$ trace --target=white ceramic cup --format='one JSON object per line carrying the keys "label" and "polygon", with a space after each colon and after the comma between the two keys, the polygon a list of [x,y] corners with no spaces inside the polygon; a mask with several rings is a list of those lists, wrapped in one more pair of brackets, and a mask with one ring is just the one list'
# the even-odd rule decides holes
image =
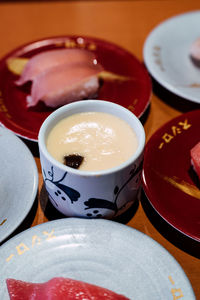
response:
{"label": "white ceramic cup", "polygon": [[[141,177],[142,165],[145,142],[145,134],[143,126],[137,117],[127,109],[117,104],[101,100],[84,100],[68,104],[59,108],[49,115],[40,128],[38,139],[42,172],[45,185],[49,198],[56,209],[66,216],[92,218],[102,218],[111,219],[120,215],[130,208],[137,199],[138,192],[141,184]],[[62,119],[77,113],[90,111],[110,113],[124,120],[132,127],[136,134],[138,141],[138,146],[136,151],[128,160],[116,167],[99,171],[84,171],[71,168],[55,160],[49,153],[46,146],[46,141],[49,133],[54,126]]]}

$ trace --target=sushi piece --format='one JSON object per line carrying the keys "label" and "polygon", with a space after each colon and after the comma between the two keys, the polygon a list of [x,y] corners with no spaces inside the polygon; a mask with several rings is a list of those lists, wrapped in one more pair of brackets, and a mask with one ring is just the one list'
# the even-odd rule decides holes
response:
{"label": "sushi piece", "polygon": [[190,57],[195,66],[198,66],[196,67],[200,68],[200,38],[197,38],[192,44],[190,50]]}
{"label": "sushi piece", "polygon": [[43,72],[47,71],[46,70],[59,65],[66,65],[68,64],[72,65],[74,63],[82,63],[93,64],[95,59],[95,55],[91,52],[84,49],[80,49],[76,48],[74,49],[60,49],[45,51],[35,55],[27,62],[20,77],[15,83],[18,85],[22,85],[29,81],[33,81],[37,76]]}
{"label": "sushi piece", "polygon": [[200,181],[200,142],[198,142],[190,151],[191,159],[191,163],[194,169],[194,170],[198,176]]}
{"label": "sushi piece", "polygon": [[48,106],[54,108],[58,107],[73,101],[94,97],[97,93],[100,86],[97,74],[101,72],[103,69],[101,65],[97,63],[94,53],[84,49],[61,49],[46,51],[32,57],[25,66],[20,77],[16,82],[17,85],[22,85],[29,81],[32,82],[30,95],[26,96],[27,107],[33,107],[40,101],[44,102]]}
{"label": "sushi piece", "polygon": [[47,282],[43,283],[30,283],[18,280],[12,279],[8,279],[6,281],[9,294],[11,300],[46,300],[44,299],[53,300],[89,300],[104,300],[129,300],[125,296],[117,294],[107,289],[77,280],[59,277],[51,279]]}
{"label": "sushi piece", "polygon": [[55,108],[56,107],[61,106],[67,103],[92,97],[96,94],[99,88],[99,80],[97,74],[102,71],[102,67],[98,64],[78,63],[74,63],[70,64],[66,63],[49,69],[36,76],[33,81],[31,89],[31,95],[27,96],[27,107],[35,106],[40,100],[44,102],[47,106]]}

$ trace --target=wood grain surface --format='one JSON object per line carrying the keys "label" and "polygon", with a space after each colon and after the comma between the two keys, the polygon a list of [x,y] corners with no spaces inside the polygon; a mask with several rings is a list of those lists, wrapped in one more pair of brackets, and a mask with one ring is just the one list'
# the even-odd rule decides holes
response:
{"label": "wood grain surface", "polygon": [[[162,0],[158,1],[144,0],[136,1],[48,1],[0,2],[0,57],[2,57],[8,52],[21,45],[39,39],[59,35],[85,35],[100,38],[117,44],[128,50],[136,56],[139,60],[143,61],[143,47],[145,39],[152,29],[161,22],[170,17],[185,12],[200,9],[200,5],[199,0],[183,1],[172,1]],[[151,208],[142,193],[140,202],[131,216],[124,221],[127,225],[137,229],[143,232],[158,242],[168,250],[180,264],[191,282],[193,288],[197,299],[200,299],[200,248],[198,243],[189,239],[177,232],[162,220]],[[142,119],[146,133],[147,141],[157,129],[168,121],[182,113],[199,107],[198,105],[181,99],[170,93],[153,81],[153,89],[150,106],[146,112]],[[24,229],[50,220],[59,217],[59,215],[53,214],[48,204],[47,197],[43,185],[40,163],[38,152],[37,144],[26,142],[30,148],[35,158],[38,167],[39,179],[39,184],[38,195],[31,212],[22,225],[15,233]]]}

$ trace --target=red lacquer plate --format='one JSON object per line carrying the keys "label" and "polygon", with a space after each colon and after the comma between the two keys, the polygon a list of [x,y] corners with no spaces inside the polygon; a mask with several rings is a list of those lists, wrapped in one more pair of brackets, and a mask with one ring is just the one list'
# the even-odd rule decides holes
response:
{"label": "red lacquer plate", "polygon": [[146,195],[149,201],[158,214],[173,227],[187,236],[195,240],[200,241],[200,183],[196,174],[191,166],[190,154],[190,150],[196,143],[200,141],[200,110],[194,110],[194,111],[183,114],[172,120],[159,129],[150,139],[146,146],[144,159],[143,176],[143,187]]}
{"label": "red lacquer plate", "polygon": [[26,108],[26,97],[30,92],[30,87],[16,87],[15,80],[19,77],[8,70],[7,64],[7,60],[12,57],[24,57],[29,58],[36,54],[50,49],[71,48],[75,47],[84,48],[95,53],[97,60],[103,67],[107,71],[124,77],[131,78],[131,80],[104,80],[100,88],[97,98],[117,103],[129,109],[138,117],[142,116],[149,104],[151,93],[151,83],[150,78],[143,64],[132,54],[118,46],[102,40],[94,38],[77,36],[67,36],[63,37],[57,37],[49,38],[33,42],[22,46],[8,54],[0,61],[0,122],[6,127],[22,137],[30,140],[37,141],[39,129],[42,123],[53,110],[43,105],[36,108]]}

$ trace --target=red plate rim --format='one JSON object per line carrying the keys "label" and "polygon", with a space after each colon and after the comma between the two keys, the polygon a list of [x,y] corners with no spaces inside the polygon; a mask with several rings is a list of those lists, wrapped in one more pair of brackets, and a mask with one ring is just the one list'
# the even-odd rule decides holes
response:
{"label": "red plate rim", "polygon": [[[66,42],[66,40],[71,40],[71,39],[75,40],[82,39],[87,42],[95,43],[98,45],[105,45],[105,47],[109,46],[114,51],[120,51],[129,59],[134,60],[135,64],[137,64],[137,68],[140,68],[140,71],[143,77],[142,82],[145,91],[143,92],[144,98],[139,101],[140,103],[136,105],[136,110],[135,114],[139,119],[143,115],[149,105],[152,93],[152,86],[150,77],[144,65],[130,52],[120,46],[102,39],[86,36],[72,35],[60,36],[48,37],[41,39],[32,41],[24,44],[18,47],[11,51],[3,57],[0,61],[0,71],[4,70],[6,61],[9,57],[16,56],[22,56],[27,53],[41,48],[42,47],[49,46],[61,42]],[[0,109],[0,123],[5,127],[9,129],[19,136],[23,138],[37,142],[37,138],[38,132],[33,132],[29,131],[18,123],[19,119],[17,122],[7,118],[5,112]],[[126,107],[126,105],[123,105],[123,98],[119,104]]]}
{"label": "red plate rim", "polygon": [[[168,196],[168,199],[170,199],[169,189],[166,189],[164,194],[161,190],[163,188],[159,186],[160,181],[156,183],[157,188],[153,182],[153,178],[158,175],[154,175],[150,178],[149,174],[151,165],[153,163],[155,164],[155,159],[150,160],[154,153],[153,146],[158,145],[158,142],[161,141],[160,137],[161,137],[166,128],[171,128],[172,125],[177,123],[180,119],[188,118],[200,120],[198,117],[200,116],[200,110],[198,109],[180,115],[174,118],[160,127],[150,138],[145,147],[144,161],[142,173],[142,186],[145,193],[148,201],[161,218],[165,220],[168,224],[186,236],[200,242],[200,234],[196,233],[192,231],[189,223],[189,226],[185,220],[185,228],[181,222],[180,224],[180,219],[173,219],[172,215],[168,214],[164,207],[165,202],[163,199]],[[186,143],[189,144],[187,149],[191,149],[198,141],[198,130],[196,130],[197,133],[194,139],[194,144],[192,145],[190,140]],[[182,200],[185,199],[185,205],[188,198],[196,199],[189,195],[188,195],[180,190],[179,194],[182,195]],[[182,178],[184,182],[187,175],[187,169],[185,166],[185,171]],[[187,168],[190,161],[190,157],[187,157]],[[159,173],[159,169],[156,169],[157,165],[153,169]],[[157,152],[155,152],[154,156],[158,158]],[[178,157],[177,160],[180,160],[181,163],[183,159]],[[172,187],[175,192],[176,187]],[[175,212],[177,217],[177,209]],[[161,164],[159,160],[158,165]],[[168,162],[169,166],[170,164],[169,160]],[[183,201],[180,203],[183,204]],[[163,165],[163,169],[165,168]],[[199,201],[198,199],[195,200]],[[200,208],[200,201],[199,206]],[[170,157],[167,158],[170,159]]]}

